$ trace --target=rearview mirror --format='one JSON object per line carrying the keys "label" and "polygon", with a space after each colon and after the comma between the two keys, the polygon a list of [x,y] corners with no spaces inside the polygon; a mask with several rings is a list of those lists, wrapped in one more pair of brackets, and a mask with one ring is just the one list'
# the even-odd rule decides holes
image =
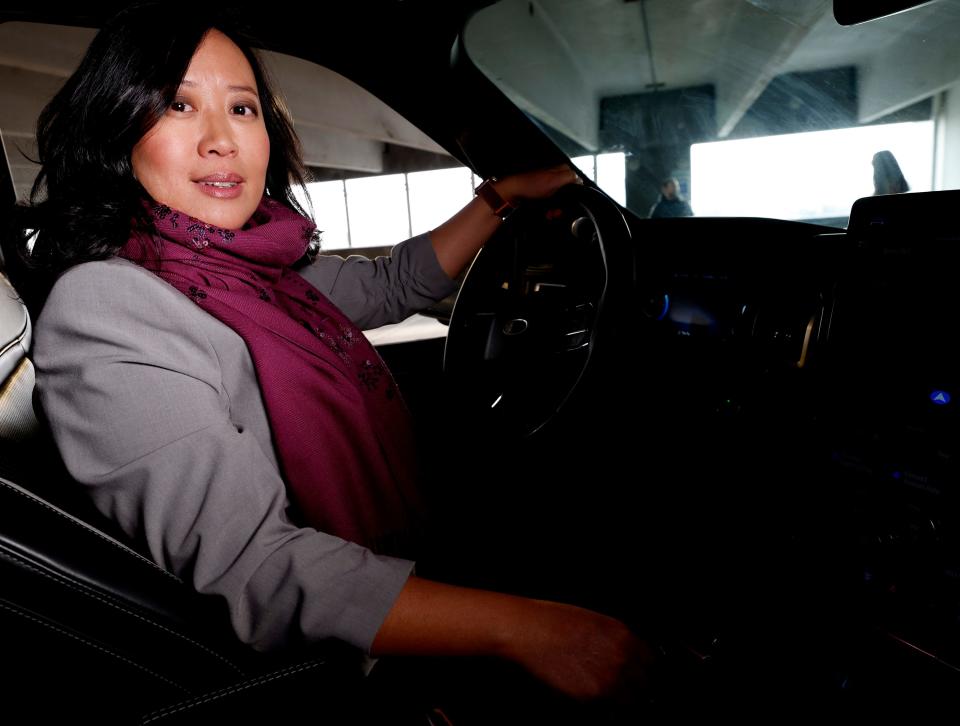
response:
{"label": "rearview mirror", "polygon": [[874,0],[867,2],[860,0],[834,0],[834,16],[838,23],[845,26],[854,25],[890,15],[935,1],[936,0]]}

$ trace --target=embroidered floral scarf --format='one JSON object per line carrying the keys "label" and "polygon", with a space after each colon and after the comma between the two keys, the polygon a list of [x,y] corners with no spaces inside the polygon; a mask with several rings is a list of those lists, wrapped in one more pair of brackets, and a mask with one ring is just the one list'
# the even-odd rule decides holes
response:
{"label": "embroidered floral scarf", "polygon": [[239,230],[220,229],[163,205],[149,203],[157,234],[136,231],[120,253],[158,275],[243,338],[251,354],[284,480],[304,524],[378,550],[390,549],[390,543],[405,542],[416,526],[421,507],[415,486],[415,459],[409,415],[390,373],[372,345],[343,313],[290,266],[303,256],[317,229],[310,221],[265,195],[249,221]]}

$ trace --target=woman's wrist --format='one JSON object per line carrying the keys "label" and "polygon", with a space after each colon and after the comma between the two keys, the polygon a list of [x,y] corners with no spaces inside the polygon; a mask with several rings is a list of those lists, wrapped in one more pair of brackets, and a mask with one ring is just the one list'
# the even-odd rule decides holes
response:
{"label": "woman's wrist", "polygon": [[398,654],[492,656],[517,659],[516,641],[533,622],[525,605],[533,602],[520,597],[489,591],[459,587],[415,577],[410,577],[375,638],[371,652],[375,655]]}
{"label": "woman's wrist", "polygon": [[538,609],[538,601],[518,596],[497,593],[497,599],[492,611],[497,614],[489,619],[488,641],[492,656],[516,662],[522,662],[531,633],[539,626]]}
{"label": "woman's wrist", "polygon": [[486,180],[476,188],[476,194],[479,199],[482,200],[492,213],[501,219],[505,219],[516,207],[515,202],[507,196],[504,196],[508,185],[502,180],[492,176],[491,178]]}

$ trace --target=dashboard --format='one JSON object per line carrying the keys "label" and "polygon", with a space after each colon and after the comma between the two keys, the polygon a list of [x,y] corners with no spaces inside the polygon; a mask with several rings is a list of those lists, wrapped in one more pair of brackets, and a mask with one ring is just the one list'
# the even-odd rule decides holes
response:
{"label": "dashboard", "polygon": [[868,198],[856,203],[847,232],[761,220],[684,220],[682,224],[635,221],[637,334],[631,346],[642,391],[631,404],[644,412],[642,479],[655,492],[632,503],[660,513],[646,523],[653,533],[644,546],[668,551],[669,566],[696,571],[697,587],[679,586],[681,619],[711,621],[705,641],[719,643],[718,631],[728,632],[726,657],[740,676],[789,679],[802,690],[879,703],[925,698],[943,701],[960,686],[960,355],[955,323],[960,317],[960,290],[955,281],[960,255],[960,230],[949,228],[949,212],[960,194],[948,192]]}

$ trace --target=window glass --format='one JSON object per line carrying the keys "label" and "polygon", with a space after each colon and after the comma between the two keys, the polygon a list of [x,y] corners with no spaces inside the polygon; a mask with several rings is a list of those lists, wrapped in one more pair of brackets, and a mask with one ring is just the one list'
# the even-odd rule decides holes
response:
{"label": "window glass", "polygon": [[596,182],[596,160],[594,155],[584,155],[580,156],[574,157],[571,160],[575,166],[589,178]]}
{"label": "window glass", "polygon": [[[599,0],[498,0],[471,16],[463,35],[467,56],[589,176],[592,163],[597,185],[639,217],[695,215],[776,217],[844,227],[854,199],[909,185],[909,192],[960,188],[960,54],[956,50],[956,30],[960,25],[960,0],[942,0],[856,26],[839,26],[829,0],[705,0],[694,2]],[[878,176],[875,182],[873,157],[881,151]]]}
{"label": "window glass", "polygon": [[872,195],[874,190],[872,158],[877,149],[889,149],[898,160],[911,191],[929,191],[931,187],[934,152],[933,121],[925,121],[779,136],[763,137],[694,145],[691,150],[693,198],[691,202],[697,214],[707,216],[761,216],[797,220],[820,220],[845,219],[856,198]]}
{"label": "window glass", "polygon": [[[345,199],[345,187],[344,182],[340,180],[327,182],[312,182],[307,185],[314,211],[314,218],[318,228],[321,232],[321,245],[323,249],[336,249],[347,248],[351,246]],[[297,196],[303,205],[305,199],[305,195],[297,189]]]}
{"label": "window glass", "polygon": [[351,179],[346,182],[346,205],[350,229],[351,247],[366,247],[391,245],[410,236],[410,223],[407,199],[405,174],[394,174]]}
{"label": "window glass", "polygon": [[411,230],[414,235],[429,231],[444,222],[471,200],[473,193],[472,173],[467,168],[455,168],[409,173],[407,177],[407,187],[409,195]]}
{"label": "window glass", "polygon": [[608,194],[616,201],[622,205],[626,205],[625,167],[626,163],[625,154],[621,152],[615,152],[596,155],[596,181],[599,187]]}

